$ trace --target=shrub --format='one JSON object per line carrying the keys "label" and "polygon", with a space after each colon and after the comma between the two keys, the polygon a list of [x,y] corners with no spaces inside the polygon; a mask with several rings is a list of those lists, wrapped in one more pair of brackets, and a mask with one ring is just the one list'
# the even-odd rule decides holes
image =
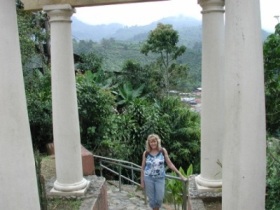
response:
{"label": "shrub", "polygon": [[31,131],[33,147],[41,152],[45,152],[45,145],[50,142],[52,142],[52,116],[51,93],[51,80],[49,71],[44,75],[39,71],[35,71],[26,78],[25,77],[26,94],[28,111],[30,127]]}

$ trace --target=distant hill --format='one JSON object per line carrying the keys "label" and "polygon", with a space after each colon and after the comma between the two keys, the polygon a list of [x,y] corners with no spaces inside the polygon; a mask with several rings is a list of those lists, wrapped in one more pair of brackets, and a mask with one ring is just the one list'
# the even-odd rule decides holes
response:
{"label": "distant hill", "polygon": [[90,40],[98,42],[102,40],[103,38],[107,39],[111,37],[116,31],[124,27],[123,25],[116,23],[105,25],[92,25],[82,22],[75,17],[73,17],[72,20],[72,37],[78,40]]}
{"label": "distant hill", "polygon": [[148,34],[151,30],[155,29],[158,23],[169,24],[173,25],[173,28],[178,31],[180,38],[184,44],[189,45],[190,43],[201,42],[201,21],[197,20],[193,18],[181,16],[173,17],[164,18],[158,21],[156,21],[144,26],[126,26],[116,23],[104,25],[90,25],[82,22],[75,17],[72,18],[72,30],[73,38],[80,40],[91,40],[96,42],[100,42],[103,38],[108,39],[112,38],[116,40],[134,42],[141,42],[147,39]]}
{"label": "distant hill", "polygon": [[[173,25],[173,28],[178,31],[180,40],[180,44],[184,44],[188,47],[193,47],[196,42],[201,42],[202,32],[202,28],[201,21],[195,19],[191,17],[181,16],[172,17],[164,18],[158,21],[156,21],[144,26],[132,26],[128,27],[118,23],[114,23],[105,25],[90,25],[82,22],[75,17],[72,18],[72,33],[73,37],[77,40],[91,40],[99,43],[103,39],[108,39],[112,38],[116,40],[132,42],[141,42],[146,40],[148,35],[151,30],[155,29],[158,23],[169,24]],[[265,40],[270,33],[263,30],[262,32],[263,40]]]}

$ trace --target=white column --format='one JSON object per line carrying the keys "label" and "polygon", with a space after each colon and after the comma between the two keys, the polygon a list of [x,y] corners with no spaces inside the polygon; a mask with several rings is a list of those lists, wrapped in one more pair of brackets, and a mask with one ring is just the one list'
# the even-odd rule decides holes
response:
{"label": "white column", "polygon": [[2,0],[0,8],[0,74],[1,72],[0,81],[0,209],[10,210],[19,209],[26,209],[39,210],[40,207],[34,158],[29,124],[26,101],[22,69],[17,21],[15,1],[7,0]]}
{"label": "white column", "polygon": [[260,5],[259,0],[248,0],[244,1],[230,0],[226,0],[226,30],[225,77],[225,99],[226,104],[225,113],[225,138],[223,152],[223,201],[222,208],[228,210],[265,210],[265,190],[266,168],[266,139],[265,116],[264,79],[262,41],[261,36]]}
{"label": "white column", "polygon": [[221,166],[222,160],[222,148],[224,125],[224,87],[223,83],[224,65],[224,0],[199,0],[198,2],[202,8],[203,21],[202,36],[202,101],[201,124],[201,174],[196,177],[196,182],[200,190],[214,190],[217,188],[221,188],[222,184],[222,170]]}
{"label": "white column", "polygon": [[71,29],[71,17],[74,11],[70,5],[50,5],[43,8],[47,13],[49,17],[51,36],[51,68],[52,90],[53,129],[55,151],[56,171],[57,179],[54,184],[54,188],[53,192],[68,192],[68,194],[72,192],[79,191],[83,194],[89,183],[83,178],[82,169],[81,149],[77,99],[74,66],[73,51]]}

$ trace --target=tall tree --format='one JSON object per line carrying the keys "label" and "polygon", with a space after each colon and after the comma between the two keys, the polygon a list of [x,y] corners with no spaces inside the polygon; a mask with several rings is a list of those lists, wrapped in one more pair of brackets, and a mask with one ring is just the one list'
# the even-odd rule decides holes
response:
{"label": "tall tree", "polygon": [[173,29],[172,25],[158,23],[157,28],[150,32],[147,41],[143,45],[141,49],[141,53],[145,54],[146,56],[150,53],[158,54],[157,63],[159,67],[162,72],[163,76],[164,91],[168,94],[169,93],[171,80],[172,78],[176,78],[184,73],[186,74],[187,68],[185,65],[179,65],[176,61],[177,58],[183,54],[186,50],[186,46],[177,46],[179,40],[179,36],[177,31]]}

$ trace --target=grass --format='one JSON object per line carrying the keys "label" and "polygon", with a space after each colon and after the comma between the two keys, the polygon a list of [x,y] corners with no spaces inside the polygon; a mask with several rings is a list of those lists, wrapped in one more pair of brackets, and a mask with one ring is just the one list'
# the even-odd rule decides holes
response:
{"label": "grass", "polygon": [[48,210],[79,210],[81,203],[81,201],[79,200],[66,200],[55,198],[57,199],[54,199],[48,200]]}

